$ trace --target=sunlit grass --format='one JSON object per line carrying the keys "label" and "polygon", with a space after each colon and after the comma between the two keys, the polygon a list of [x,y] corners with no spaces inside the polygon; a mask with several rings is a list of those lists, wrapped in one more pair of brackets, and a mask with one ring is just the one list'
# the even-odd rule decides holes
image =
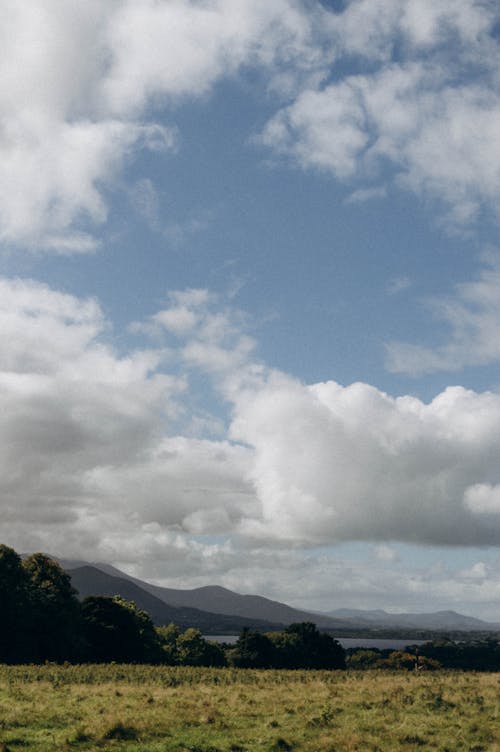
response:
{"label": "sunlit grass", "polygon": [[294,750],[306,752],[366,752],[425,749],[443,752],[500,752],[500,674],[347,672],[265,671],[103,665],[57,667],[52,665],[37,667],[0,667],[0,751],[25,749],[34,752],[53,750],[122,750],[144,752],[282,752]]}

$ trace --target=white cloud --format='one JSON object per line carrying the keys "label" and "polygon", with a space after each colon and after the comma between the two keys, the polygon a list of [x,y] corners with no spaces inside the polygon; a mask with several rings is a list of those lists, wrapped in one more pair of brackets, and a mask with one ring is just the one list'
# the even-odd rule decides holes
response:
{"label": "white cloud", "polygon": [[497,11],[493,2],[478,3],[473,0],[442,0],[438,5],[430,0],[351,0],[343,12],[330,18],[330,29],[346,52],[375,60],[386,61],[390,59],[396,45],[402,46],[405,54],[428,53],[434,48],[458,39],[462,45],[473,49],[483,41],[483,36],[490,30]]}
{"label": "white cloud", "polygon": [[52,0],[40,0],[35,7],[8,0],[0,8],[0,125],[0,239],[4,244],[38,248],[64,253],[87,252],[97,247],[92,230],[105,221],[109,209],[105,191],[113,187],[125,161],[142,148],[158,151],[170,150],[176,145],[175,130],[157,121],[150,110],[162,110],[182,98],[206,95],[219,77],[235,75],[241,65],[261,65],[277,76],[282,66],[290,64],[298,76],[317,69],[322,56],[311,41],[314,13],[308,14],[291,0],[213,0],[208,3],[195,3],[188,0],[148,0],[138,3],[127,0],[100,0],[56,2]]}
{"label": "white cloud", "polygon": [[375,552],[375,557],[381,561],[393,562],[398,560],[398,556],[396,551],[385,543],[376,547]]}
{"label": "white cloud", "polygon": [[[476,3],[470,0],[432,4],[424,0],[394,0],[390,2],[359,0],[350,3],[344,12],[330,16],[329,26],[338,57],[344,55],[351,60],[348,73],[338,76],[333,83],[303,90],[292,103],[277,113],[268,123],[262,134],[263,143],[296,160],[304,167],[330,172],[338,179],[348,181],[370,179],[391,167],[394,178],[399,185],[445,204],[448,213],[447,224],[451,227],[472,222],[484,208],[497,215],[500,195],[500,101],[497,84],[500,73],[497,45],[490,33],[498,16],[493,5]],[[361,64],[357,72],[352,55],[370,60],[370,73]],[[392,60],[397,45],[399,61]]]}
{"label": "white cloud", "polygon": [[353,191],[345,200],[345,204],[358,204],[373,200],[386,198],[387,194],[387,190],[384,186],[372,188],[360,189]]}
{"label": "white cloud", "polygon": [[489,576],[491,569],[492,568],[482,561],[478,561],[472,565],[469,569],[466,569],[459,572],[459,576],[462,580],[481,581],[486,580]]}
{"label": "white cloud", "polygon": [[433,298],[426,301],[426,305],[437,320],[441,321],[451,329],[451,333],[446,344],[434,348],[408,343],[395,341],[387,344],[387,368],[394,372],[406,373],[416,376],[435,371],[458,371],[467,366],[484,365],[500,361],[500,262],[496,253],[483,256],[486,264],[475,281],[463,283],[456,286],[454,296]]}
{"label": "white cloud", "polygon": [[[1,279],[0,284],[0,487],[3,539],[23,550],[39,548],[65,555],[131,562],[138,551],[147,559],[178,560],[187,550],[193,564],[208,556],[215,572],[221,560],[244,555],[248,547],[277,551],[283,546],[305,547],[357,540],[380,542],[382,560],[391,541],[468,546],[498,544],[500,517],[496,513],[499,484],[500,396],[494,393],[477,393],[458,387],[448,388],[428,404],[408,396],[395,399],[364,383],[343,387],[331,381],[307,386],[254,360],[252,340],[245,334],[245,317],[203,289],[171,294],[167,311],[185,308],[195,316],[190,326],[169,322],[169,332],[187,336],[168,350],[168,362],[180,375],[165,374],[163,346],[118,355],[110,345],[111,331],[97,303],[62,294],[36,282]],[[190,434],[200,395],[189,390],[186,369],[207,373],[232,411],[230,433],[216,440]],[[200,425],[207,425],[208,416],[200,409]],[[178,431],[185,418],[188,429]]]}
{"label": "white cloud", "polygon": [[[22,550],[42,549],[73,556],[122,560],[142,552],[147,559],[164,546],[169,559],[186,551],[208,557],[213,544],[198,544],[190,537],[199,533],[231,533],[244,515],[257,513],[255,496],[247,475],[252,453],[246,448],[232,443],[174,434],[172,425],[184,417],[183,396],[187,386],[186,377],[167,375],[162,368],[165,351],[162,346],[118,355],[109,343],[112,333],[96,300],[80,300],[32,281],[0,279],[0,456],[3,539]],[[212,296],[204,290],[190,290],[170,296],[173,306],[208,306]],[[207,336],[217,338],[228,328],[224,316],[212,313],[203,324]],[[196,411],[191,408],[187,420],[191,430],[196,420]],[[210,421],[201,413],[203,427]],[[177,359],[183,361],[181,347]]]}
{"label": "white cloud", "polygon": [[320,8],[307,14],[301,4],[282,0],[213,0],[207,3],[193,3],[182,0],[159,2],[147,0],[139,5],[131,0],[124,0],[108,28],[107,41],[113,56],[112,67],[102,84],[103,96],[116,114],[129,114],[132,107],[141,110],[151,96],[173,98],[199,96],[209,91],[215,81],[221,77],[235,74],[242,64],[259,64],[272,68],[283,63],[291,64],[299,69],[314,70],[322,60],[321,52],[311,44],[311,25]]}
{"label": "white cloud", "polygon": [[427,405],[412,397],[393,398],[364,383],[343,387],[333,382],[304,386],[280,374],[274,374],[255,392],[244,392],[236,403],[231,435],[235,439],[249,444],[256,453],[251,475],[262,509],[261,518],[244,522],[244,532],[255,536],[316,543],[346,540],[370,540],[444,544],[497,544],[500,531],[497,524],[472,513],[463,503],[464,492],[470,485],[480,482],[498,483],[500,396],[493,393],[477,394],[459,387],[450,387]]}
{"label": "white cloud", "polygon": [[[256,66],[265,72],[268,87],[292,103],[270,120],[262,137],[265,143],[298,159],[303,166],[330,171],[340,179],[373,178],[381,164],[391,163],[397,179],[408,189],[442,199],[449,206],[449,223],[468,223],[484,205],[496,211],[500,187],[499,140],[500,106],[495,83],[499,76],[497,44],[489,34],[495,19],[495,5],[464,0],[433,5],[426,0],[353,1],[340,13],[327,12],[320,4],[285,0],[215,0],[202,4],[186,0],[87,2],[67,1],[63,9],[53,0],[39,1],[36,9],[8,0],[0,9],[0,87],[2,91],[0,145],[0,239],[4,244],[46,249],[62,253],[89,252],[97,246],[93,230],[105,221],[109,210],[108,191],[114,187],[125,163],[141,149],[172,150],[176,145],[176,130],[164,122],[169,108],[186,99],[207,96],[220,78],[237,75],[242,66]],[[348,74],[341,74],[334,83],[325,83],[340,59]],[[357,66],[361,58],[369,60],[374,72],[368,73]],[[355,201],[368,189],[362,187],[351,195]],[[390,63],[397,45],[401,61]],[[176,234],[175,221],[166,230]]]}
{"label": "white cloud", "polygon": [[225,544],[214,544],[208,552],[202,547],[189,546],[178,537],[175,550],[173,544],[155,549],[156,556],[137,565],[136,556],[123,564],[130,573],[172,587],[194,587],[216,582],[241,593],[259,593],[304,609],[328,610],[343,607],[374,609],[382,607],[392,611],[423,612],[450,608],[498,622],[498,598],[500,594],[500,569],[497,563],[480,561],[465,570],[442,564],[443,550],[429,549],[427,553],[428,564],[415,564],[413,547],[398,546],[401,554],[397,561],[368,558],[364,552],[348,553],[343,549],[331,551],[318,550],[308,551],[293,548],[247,547],[243,549]]}
{"label": "white cloud", "polygon": [[480,514],[487,514],[500,515],[500,484],[494,485],[486,483],[478,483],[466,489],[464,496],[465,504],[472,512]]}
{"label": "white cloud", "polygon": [[[105,221],[109,209],[105,191],[113,187],[125,161],[142,148],[160,150],[175,148],[175,129],[157,121],[165,118],[165,108],[187,98],[206,96],[220,78],[236,75],[242,66],[260,66],[266,73],[269,86],[294,102],[271,119],[263,136],[264,142],[297,158],[303,166],[331,171],[342,180],[373,173],[374,165],[389,159],[399,180],[409,189],[441,197],[450,207],[450,221],[469,222],[482,204],[496,208],[499,193],[500,171],[498,142],[500,106],[492,80],[499,75],[494,41],[488,34],[494,22],[493,7],[466,0],[434,6],[425,0],[352,1],[342,13],[329,13],[319,5],[283,0],[216,0],[198,4],[187,0],[88,2],[67,1],[63,9],[53,0],[39,2],[36,9],[8,0],[0,10],[1,30],[0,239],[4,244],[48,249],[61,253],[89,252],[97,246],[92,230]],[[374,73],[342,76],[337,83],[324,86],[329,70],[343,56],[355,61],[361,55],[375,62]],[[401,45],[402,63],[389,64],[395,43]]]}

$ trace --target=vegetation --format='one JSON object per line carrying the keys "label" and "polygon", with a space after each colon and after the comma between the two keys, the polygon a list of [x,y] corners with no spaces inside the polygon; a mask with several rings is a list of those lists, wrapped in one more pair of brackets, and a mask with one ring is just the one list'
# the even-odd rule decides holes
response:
{"label": "vegetation", "polygon": [[156,628],[147,613],[119,597],[89,596],[80,603],[72,586],[70,578],[55,561],[39,552],[23,560],[12,548],[2,545],[0,549],[0,612],[6,616],[0,620],[0,663],[36,663],[47,661],[129,662],[193,666],[221,666],[225,665],[286,668],[345,668],[345,651],[335,639],[318,631],[314,624],[307,623],[291,625],[283,632],[267,636],[244,629],[236,646],[225,650],[220,646],[205,640],[197,629],[189,628],[182,632],[174,625]]}
{"label": "vegetation", "polygon": [[[40,553],[34,554],[24,560],[12,549],[0,544],[0,663],[39,663],[44,661],[103,662],[127,662],[191,666],[292,669],[345,669],[347,654],[335,638],[318,630],[314,624],[308,622],[293,624],[279,632],[263,633],[244,627],[236,644],[222,646],[204,639],[198,629],[189,628],[182,632],[174,625],[155,627],[148,613],[119,597],[89,596],[79,603],[70,578],[55,561]],[[356,669],[436,669],[441,667],[467,670],[500,671],[500,644],[497,637],[470,641],[437,640],[402,651],[378,650],[349,650],[347,661],[348,666]]]}
{"label": "vegetation", "polygon": [[[44,554],[34,554],[23,561],[14,550],[0,545],[0,705],[0,752],[64,750],[123,750],[137,752],[329,752],[413,750],[418,747],[445,752],[497,752],[500,748],[500,696],[499,689],[500,647],[497,639],[470,642],[436,641],[404,651],[350,650],[347,655],[336,640],[309,623],[293,624],[281,632],[264,634],[244,628],[235,646],[221,646],[205,640],[197,629],[181,630],[173,624],[156,629],[148,614],[124,599],[90,596],[79,602],[68,575]],[[464,673],[462,669],[481,669],[484,673]],[[455,672],[443,672],[442,665],[453,667]]]}
{"label": "vegetation", "polygon": [[396,669],[419,670],[435,670],[439,668],[456,669],[471,671],[489,671],[496,672],[500,671],[500,643],[498,639],[490,637],[485,639],[472,639],[456,642],[452,640],[443,638],[416,646],[408,646],[405,650],[349,649],[346,663],[349,668],[362,670],[371,669],[392,670]]}
{"label": "vegetation", "polygon": [[126,750],[130,752],[317,752],[388,752],[427,749],[439,752],[493,752],[500,748],[499,699],[499,676],[492,674],[451,672],[381,672],[275,671],[106,664],[77,666],[48,664],[36,666],[0,666],[0,747],[4,752],[24,749],[36,752],[59,750]]}

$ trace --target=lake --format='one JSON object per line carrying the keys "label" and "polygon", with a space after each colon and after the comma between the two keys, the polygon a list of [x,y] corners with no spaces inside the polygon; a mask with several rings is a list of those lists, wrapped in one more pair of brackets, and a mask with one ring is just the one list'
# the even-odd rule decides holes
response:
{"label": "lake", "polygon": [[[409,645],[419,645],[424,643],[424,640],[400,639],[384,639],[356,637],[348,638],[341,637],[335,639],[346,649],[350,648],[383,649],[400,650]],[[220,643],[235,644],[239,635],[202,635],[205,639]]]}

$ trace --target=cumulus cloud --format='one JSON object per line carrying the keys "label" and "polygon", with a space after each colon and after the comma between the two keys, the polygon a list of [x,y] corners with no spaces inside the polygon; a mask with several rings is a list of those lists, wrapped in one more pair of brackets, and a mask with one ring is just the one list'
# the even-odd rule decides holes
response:
{"label": "cumulus cloud", "polygon": [[446,344],[432,348],[416,344],[396,341],[388,343],[386,365],[390,371],[409,374],[415,376],[438,371],[458,371],[467,366],[486,365],[500,360],[500,259],[497,254],[490,253],[483,256],[486,263],[475,281],[457,284],[454,295],[446,297],[436,297],[424,302],[426,307],[437,321],[443,322],[451,331]]}
{"label": "cumulus cloud", "polygon": [[[339,180],[358,181],[383,173],[389,164],[397,184],[447,205],[449,226],[468,224],[485,207],[497,215],[500,192],[500,116],[498,46],[492,33],[498,14],[493,4],[462,0],[456,3],[431,4],[425,0],[392,0],[388,2],[372,2],[353,0],[342,13],[331,15],[328,24],[332,39],[336,41],[336,54],[351,61],[346,73],[335,77],[335,81],[301,91],[295,100],[277,113],[268,123],[261,137],[263,143],[296,160],[304,167],[330,172]],[[362,60],[357,70],[353,60]]]}
{"label": "cumulus cloud", "polygon": [[478,483],[466,489],[464,496],[466,505],[473,512],[481,514],[487,514],[500,515],[500,484],[494,485],[486,483]]}
{"label": "cumulus cloud", "polygon": [[498,525],[474,513],[463,502],[464,493],[469,486],[479,482],[498,483],[497,460],[500,436],[497,423],[500,416],[500,396],[493,393],[478,394],[459,387],[449,387],[427,405],[412,397],[392,398],[365,383],[343,387],[333,382],[304,386],[280,374],[271,376],[260,389],[237,402],[231,432],[234,439],[247,443],[255,449],[255,460],[251,475],[262,509],[262,518],[244,522],[244,530],[249,535],[274,537],[297,541],[371,540],[445,544],[497,544],[499,531]]}
{"label": "cumulus cloud", "polygon": [[[236,76],[242,68],[256,67],[264,72],[263,84],[288,103],[268,123],[260,140],[280,152],[290,154],[304,166],[329,171],[341,180],[372,179],[382,165],[391,164],[397,180],[411,190],[446,201],[450,223],[466,223],[475,217],[482,205],[497,210],[500,180],[498,137],[500,120],[498,50],[492,31],[496,20],[495,3],[462,0],[434,5],[426,0],[353,0],[338,14],[320,5],[292,0],[211,0],[205,4],[182,0],[138,3],[128,0],[78,2],[70,0],[62,8],[53,0],[38,1],[36,10],[9,0],[0,9],[0,84],[2,92],[0,107],[0,239],[4,245],[43,248],[62,253],[90,252],[98,245],[93,230],[107,220],[110,194],[123,168],[141,149],[174,150],[178,141],[174,126],[175,106],[188,99],[206,97],[220,78]],[[357,201],[371,185],[351,194]],[[145,208],[144,197],[138,196],[138,206]]]}
{"label": "cumulus cloud", "polygon": [[[411,396],[394,398],[364,383],[342,386],[334,382],[306,385],[255,360],[255,343],[245,331],[246,317],[203,289],[170,294],[167,306],[146,324],[164,332],[168,342],[119,355],[112,347],[112,331],[96,300],[80,300],[32,281],[1,279],[0,284],[0,403],[2,532],[5,539],[22,550],[40,548],[66,555],[131,562],[140,550],[145,560],[201,562],[207,556],[214,569],[250,548],[308,547],[345,541],[374,541],[384,546],[392,541],[454,545],[497,545],[500,533],[498,508],[500,425],[500,395],[450,387],[427,404]],[[201,371],[209,377],[230,411],[230,432],[215,439],[186,430],[197,413],[191,408],[199,399],[189,377]]]}
{"label": "cumulus cloud", "polygon": [[[105,221],[108,211],[106,192],[113,187],[125,161],[144,148],[156,151],[172,150],[176,143],[176,130],[162,122],[165,108],[185,98],[206,95],[220,77],[234,75],[242,65],[263,65],[272,76],[288,63],[299,77],[317,69],[322,53],[311,43],[312,17],[291,0],[213,0],[207,4],[181,0],[138,3],[128,0],[78,2],[73,0],[61,4],[52,0],[42,0],[34,7],[7,0],[0,9],[0,123],[0,240],[7,245],[42,248],[62,253],[88,252],[97,246],[92,230]],[[139,208],[146,205],[139,195]]]}
{"label": "cumulus cloud", "polygon": [[147,525],[158,525],[162,534],[186,521],[186,530],[210,529],[212,517],[229,526],[233,512],[248,492],[242,468],[246,461],[246,449],[223,442],[205,442],[192,438],[168,436],[168,428],[182,409],[181,398],[186,386],[184,377],[168,375],[161,370],[163,348],[134,351],[120,357],[109,344],[110,329],[97,302],[62,294],[34,281],[0,280],[0,302],[1,464],[2,534],[22,547],[81,551],[115,551],[143,535],[153,536]]}

